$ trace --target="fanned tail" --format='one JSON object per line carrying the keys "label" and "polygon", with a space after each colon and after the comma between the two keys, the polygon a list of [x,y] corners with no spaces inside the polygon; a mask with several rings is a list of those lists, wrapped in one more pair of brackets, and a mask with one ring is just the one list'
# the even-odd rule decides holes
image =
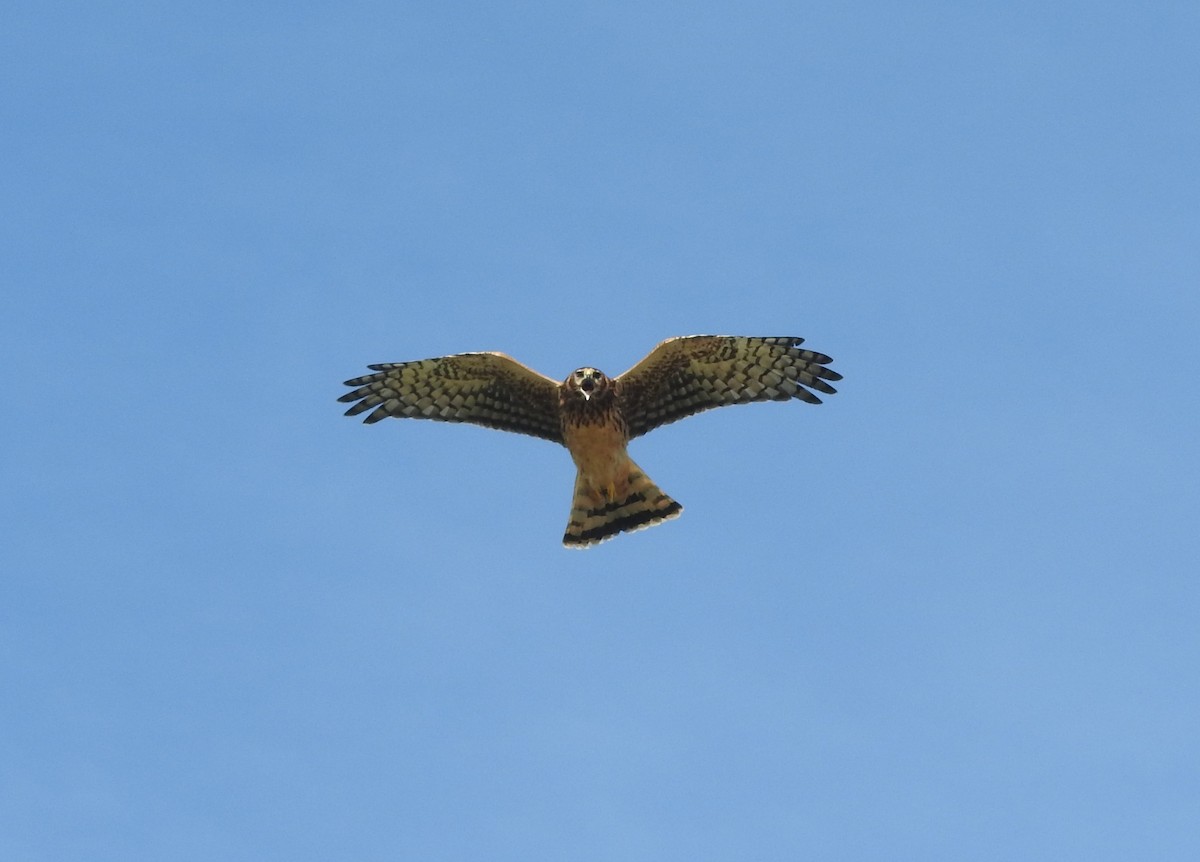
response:
{"label": "fanned tail", "polygon": [[609,493],[595,489],[586,481],[582,470],[577,474],[572,509],[562,544],[571,548],[585,548],[604,541],[620,533],[643,529],[677,517],[682,511],[682,505],[668,496],[644,474],[640,468],[630,460],[627,479]]}

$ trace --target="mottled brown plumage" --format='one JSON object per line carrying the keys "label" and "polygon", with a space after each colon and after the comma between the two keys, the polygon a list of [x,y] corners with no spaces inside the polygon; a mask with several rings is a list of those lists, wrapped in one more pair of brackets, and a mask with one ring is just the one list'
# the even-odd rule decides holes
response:
{"label": "mottled brown plumage", "polygon": [[798,399],[820,404],[816,392],[831,394],[840,375],[826,367],[831,357],[798,347],[804,339],[793,337],[690,336],[665,340],[626,373],[611,379],[595,368],[580,368],[559,384],[501,353],[466,353],[411,362],[368,366],[376,373],[345,382],[355,389],[338,399],[351,404],[347,416],[371,411],[363,420],[371,424],[389,416],[472,423],[540,437],[565,445],[577,466],[575,493],[564,544],[583,548],[625,531],[640,529],[677,516],[683,508],[655,485],[627,455],[626,443],[656,427],[713,407],[757,401]]}

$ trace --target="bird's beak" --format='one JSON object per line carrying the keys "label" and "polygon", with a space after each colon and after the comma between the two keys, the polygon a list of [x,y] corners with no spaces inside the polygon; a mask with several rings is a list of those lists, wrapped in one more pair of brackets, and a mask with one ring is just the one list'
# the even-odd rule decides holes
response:
{"label": "bird's beak", "polygon": [[592,389],[587,389],[581,388],[580,391],[585,400],[590,400],[592,393]]}

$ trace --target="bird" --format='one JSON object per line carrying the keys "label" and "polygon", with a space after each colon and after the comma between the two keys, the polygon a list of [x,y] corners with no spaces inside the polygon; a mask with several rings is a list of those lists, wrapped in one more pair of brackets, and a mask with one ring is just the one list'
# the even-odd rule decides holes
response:
{"label": "bird", "polygon": [[464,422],[541,438],[566,446],[577,468],[564,546],[584,549],[623,533],[647,528],[680,516],[682,505],[662,491],[628,455],[627,443],[659,427],[710,408],[751,402],[800,400],[814,405],[822,402],[816,392],[829,395],[842,375],[827,367],[833,360],[825,354],[801,348],[804,338],[699,335],[668,338],[623,374],[611,378],[595,367],[580,367],[558,382],[499,352],[460,353],[415,361],[367,365],[373,373],[344,381],[352,389],[337,400],[350,404],[345,416],[367,414],[362,421],[369,425],[389,417]]}

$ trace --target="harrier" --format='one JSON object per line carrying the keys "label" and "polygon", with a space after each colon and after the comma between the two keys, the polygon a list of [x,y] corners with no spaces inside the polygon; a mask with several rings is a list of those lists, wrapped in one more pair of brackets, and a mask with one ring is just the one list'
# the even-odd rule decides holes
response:
{"label": "harrier", "polygon": [[498,352],[465,353],[409,362],[367,366],[375,373],[345,381],[353,389],[338,400],[352,405],[345,415],[368,413],[363,422],[370,424],[389,417],[465,422],[540,437],[566,446],[577,467],[572,507],[563,542],[568,547],[587,547],[624,532],[645,528],[679,516],[683,507],[655,485],[627,454],[627,442],[663,425],[710,408],[757,401],[798,399],[815,405],[822,402],[815,392],[835,394],[830,382],[842,377],[827,367],[831,357],[799,347],[805,339],[793,337],[702,336],[668,338],[624,374],[612,379],[593,367],[580,368],[559,383]]}

